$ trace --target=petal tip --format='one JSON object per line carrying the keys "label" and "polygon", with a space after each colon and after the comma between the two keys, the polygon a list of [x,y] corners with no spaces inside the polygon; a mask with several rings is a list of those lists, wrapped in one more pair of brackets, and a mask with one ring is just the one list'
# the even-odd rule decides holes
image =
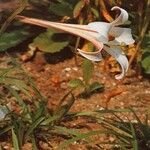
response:
{"label": "petal tip", "polygon": [[127,11],[124,9],[117,6],[113,6],[115,7],[111,8],[112,12],[114,10],[120,10],[120,16],[119,14],[118,18],[117,18],[111,23],[114,24],[116,26],[124,24],[128,19],[129,16]]}
{"label": "petal tip", "polygon": [[79,54],[88,59],[92,61],[96,61],[97,62],[102,60],[101,52],[100,51],[94,52],[87,52],[80,49],[78,49],[76,50],[80,53]]}

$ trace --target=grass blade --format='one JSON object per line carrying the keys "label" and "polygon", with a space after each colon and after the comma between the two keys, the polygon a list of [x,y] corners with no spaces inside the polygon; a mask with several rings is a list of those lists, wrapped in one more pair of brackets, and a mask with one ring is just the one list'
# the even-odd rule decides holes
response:
{"label": "grass blade", "polygon": [[19,143],[16,135],[13,128],[12,129],[12,136],[13,146],[15,150],[20,150],[19,145]]}
{"label": "grass blade", "polygon": [[45,118],[46,117],[41,117],[39,118],[31,124],[25,135],[25,139],[26,138],[33,132],[36,127],[37,129],[37,127]]}

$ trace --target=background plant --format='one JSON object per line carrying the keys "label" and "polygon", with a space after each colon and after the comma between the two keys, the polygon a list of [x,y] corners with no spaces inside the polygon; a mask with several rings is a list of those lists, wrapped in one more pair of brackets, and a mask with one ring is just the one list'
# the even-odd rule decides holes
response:
{"label": "background plant", "polygon": [[82,68],[83,80],[79,79],[80,78],[76,79],[73,79],[68,83],[70,87],[74,89],[82,87],[84,89],[83,92],[81,92],[79,96],[81,96],[85,97],[89,96],[94,92],[101,90],[103,90],[104,86],[98,82],[95,82],[91,83],[91,80],[93,76],[94,71],[94,67],[93,63],[89,60],[85,60],[82,65]]}
{"label": "background plant", "polygon": [[[0,69],[0,86],[2,90],[0,92],[1,106],[6,106],[7,112],[6,116],[0,120],[0,135],[1,137],[9,135],[12,137],[13,147],[17,150],[21,149],[21,148],[27,141],[32,143],[33,149],[39,149],[38,140],[42,138],[44,142],[53,135],[52,134],[57,133],[57,128],[54,127],[59,126],[61,121],[67,114],[74,102],[74,96],[70,93],[66,94],[60,101],[58,108],[52,112],[47,108],[47,101],[37,88],[32,80],[16,61],[10,60],[8,63],[10,64],[9,67]],[[21,80],[24,79],[24,81]]]}

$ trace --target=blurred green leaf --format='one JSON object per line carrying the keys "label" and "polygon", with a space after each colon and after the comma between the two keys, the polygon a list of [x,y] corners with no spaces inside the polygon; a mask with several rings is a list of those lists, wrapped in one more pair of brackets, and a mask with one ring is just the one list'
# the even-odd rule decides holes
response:
{"label": "blurred green leaf", "polygon": [[145,52],[150,52],[150,30],[149,33],[145,35],[142,43],[142,51]]}
{"label": "blurred green leaf", "polygon": [[34,39],[33,43],[31,44],[36,47],[40,50],[46,52],[53,53],[58,52],[68,45],[69,44],[68,37],[67,38],[66,34],[58,33],[54,31],[50,30],[45,31],[47,32],[42,33]]}
{"label": "blurred green leaf", "polygon": [[6,29],[13,19],[20,13],[24,10],[28,2],[28,0],[18,0],[20,1],[20,5],[8,18],[3,24],[1,28],[0,29],[0,37],[2,34]]}
{"label": "blurred green leaf", "polygon": [[58,134],[68,135],[68,134],[72,135],[77,136],[80,134],[79,129],[71,129],[64,127],[59,126],[55,126],[53,130],[53,132],[57,133]]}
{"label": "blurred green leaf", "polygon": [[73,12],[73,14],[74,18],[78,17],[80,14],[82,9],[85,5],[85,2],[82,0],[80,0],[75,6]]}
{"label": "blurred green leaf", "polygon": [[86,85],[90,83],[89,82],[92,76],[94,70],[94,66],[92,62],[89,60],[85,60],[82,65],[83,76],[83,80],[84,80]]}
{"label": "blurred green leaf", "polygon": [[143,52],[142,57],[141,63],[143,70],[144,68],[144,72],[147,74],[150,74],[150,30],[149,33],[145,35],[145,36],[142,43],[142,54]]}
{"label": "blurred green leaf", "polygon": [[142,59],[141,63],[145,73],[148,74],[150,74],[150,52],[145,52],[142,57]]}
{"label": "blurred green leaf", "polygon": [[0,51],[4,51],[10,48],[14,47],[19,44],[21,43],[32,35],[27,29],[17,29],[19,30],[15,30],[8,32],[3,33],[0,37]]}
{"label": "blurred green leaf", "polygon": [[64,104],[57,109],[54,115],[58,116],[59,118],[60,119],[66,115],[74,103],[75,101],[75,97],[71,94],[70,93],[70,97],[67,99],[66,104]]}
{"label": "blurred green leaf", "polygon": [[71,18],[72,14],[73,8],[71,4],[71,3],[64,1],[60,1],[62,2],[56,2],[58,3],[51,2],[49,9],[49,11],[53,12],[55,15],[60,16],[70,16]]}
{"label": "blurred green leaf", "polygon": [[78,134],[74,137],[68,140],[67,140],[61,144],[59,146],[57,149],[58,150],[62,150],[63,149],[74,142],[80,140],[86,140],[90,138],[92,136],[97,135],[106,134],[109,132],[105,130],[97,130],[95,131],[90,131],[86,133],[80,133]]}
{"label": "blurred green leaf", "polygon": [[91,8],[91,11],[97,19],[98,18],[101,17],[99,15],[99,11],[97,9],[93,8]]}
{"label": "blurred green leaf", "polygon": [[69,81],[68,85],[73,88],[81,87],[85,85],[84,84],[82,80],[78,79],[73,79]]}

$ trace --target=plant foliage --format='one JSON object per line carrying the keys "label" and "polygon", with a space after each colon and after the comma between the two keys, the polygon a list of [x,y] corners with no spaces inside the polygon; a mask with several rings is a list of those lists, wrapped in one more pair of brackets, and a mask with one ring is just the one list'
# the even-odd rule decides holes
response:
{"label": "plant foliage", "polygon": [[142,59],[141,64],[143,68],[145,73],[148,74],[150,74],[150,30],[149,33],[145,35],[143,42],[142,49],[143,47],[142,51],[143,55],[142,53]]}

